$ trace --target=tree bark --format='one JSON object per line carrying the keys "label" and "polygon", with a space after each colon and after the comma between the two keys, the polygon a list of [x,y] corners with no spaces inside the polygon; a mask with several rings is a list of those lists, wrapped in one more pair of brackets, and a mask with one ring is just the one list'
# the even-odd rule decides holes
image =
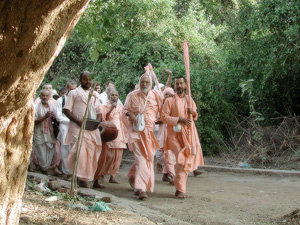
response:
{"label": "tree bark", "polygon": [[60,51],[68,36],[76,24],[88,4],[89,0],[53,0],[49,1],[39,0],[2,0],[0,3],[0,69],[0,184],[0,224],[18,224],[21,206],[21,200],[27,175],[27,170],[30,159],[32,144],[34,114],[33,109],[33,96],[43,79],[45,74]]}

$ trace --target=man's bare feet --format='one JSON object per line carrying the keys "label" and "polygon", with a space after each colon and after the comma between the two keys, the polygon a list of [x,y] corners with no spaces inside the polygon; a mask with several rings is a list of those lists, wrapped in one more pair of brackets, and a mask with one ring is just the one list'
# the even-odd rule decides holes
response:
{"label": "man's bare feet", "polygon": [[177,190],[176,189],[175,196],[178,198],[184,199],[188,197],[187,196],[184,192],[181,192]]}
{"label": "man's bare feet", "polygon": [[162,165],[161,165],[158,163],[156,163],[156,168],[158,173],[162,173],[163,169]]}
{"label": "man's bare feet", "polygon": [[142,191],[141,191],[138,196],[139,201],[140,200],[142,200],[149,197],[147,195],[146,192]]}
{"label": "man's bare feet", "polygon": [[47,176],[51,175],[51,170],[49,169],[45,171],[43,171],[41,172],[47,175]]}
{"label": "man's bare feet", "polygon": [[30,165],[28,169],[29,172],[36,172],[35,168],[34,167]]}
{"label": "man's bare feet", "polygon": [[193,171],[193,175],[196,176],[203,174],[203,172],[198,170],[194,170],[196,171]]}
{"label": "man's bare feet", "polygon": [[100,178],[101,181],[105,181],[105,176],[103,175],[101,175]]}
{"label": "man's bare feet", "polygon": [[129,178],[129,183],[132,188],[134,188],[134,184],[135,180],[134,178]]}
{"label": "man's bare feet", "polygon": [[139,190],[135,190],[134,193],[134,195],[138,196],[140,193],[140,191]]}
{"label": "man's bare feet", "polygon": [[114,179],[115,178],[111,176],[109,180],[109,183],[121,184],[119,182]]}
{"label": "man's bare feet", "polygon": [[88,188],[88,183],[85,181],[83,181],[78,179],[78,185],[81,187]]}
{"label": "man's bare feet", "polygon": [[67,181],[71,181],[72,179],[72,175],[67,175],[66,178]]}
{"label": "man's bare feet", "polygon": [[103,189],[106,187],[104,185],[100,184],[99,184],[98,180],[95,180],[93,186],[93,188],[98,188]]}
{"label": "man's bare feet", "polygon": [[59,167],[55,167],[53,171],[54,171],[55,175],[62,175],[62,172],[57,168]]}
{"label": "man's bare feet", "polygon": [[168,178],[168,174],[163,174],[162,181],[170,182],[171,181],[169,177]]}
{"label": "man's bare feet", "polygon": [[170,185],[174,185],[174,179],[175,178],[171,177],[169,183]]}

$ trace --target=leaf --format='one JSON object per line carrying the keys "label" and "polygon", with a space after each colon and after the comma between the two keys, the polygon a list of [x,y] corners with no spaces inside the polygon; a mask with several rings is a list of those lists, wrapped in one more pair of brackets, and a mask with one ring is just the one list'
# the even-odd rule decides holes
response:
{"label": "leaf", "polygon": [[95,63],[96,62],[97,62],[99,55],[99,53],[96,48],[90,48],[90,52],[89,50],[91,60]]}

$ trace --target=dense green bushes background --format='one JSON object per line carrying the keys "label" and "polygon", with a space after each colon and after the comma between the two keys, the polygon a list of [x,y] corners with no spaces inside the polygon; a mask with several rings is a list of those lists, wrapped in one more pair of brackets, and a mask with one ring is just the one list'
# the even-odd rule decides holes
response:
{"label": "dense green bushes background", "polygon": [[[299,114],[300,110],[300,62],[300,3],[296,0],[213,0],[209,1],[193,0],[158,0],[154,1],[146,0],[137,1],[133,0],[93,0],[87,10],[76,27],[64,48],[48,72],[44,82],[51,82],[57,90],[70,79],[77,79],[81,71],[88,70],[96,73],[96,80],[103,84],[110,79],[115,82],[123,101],[128,93],[132,90],[143,72],[143,68],[148,62],[152,63],[160,81],[166,82],[167,76],[163,71],[166,66],[173,71],[174,76],[185,74],[182,45],[184,39],[189,40],[190,60],[193,98],[198,106],[199,119],[197,125],[205,154],[216,154],[223,148],[223,144],[229,142],[230,138],[227,131],[229,124],[234,122],[235,118],[246,116],[255,111],[256,118],[260,117],[260,123],[267,125],[273,122],[270,118],[279,115]],[[241,86],[246,90],[243,96]]]}

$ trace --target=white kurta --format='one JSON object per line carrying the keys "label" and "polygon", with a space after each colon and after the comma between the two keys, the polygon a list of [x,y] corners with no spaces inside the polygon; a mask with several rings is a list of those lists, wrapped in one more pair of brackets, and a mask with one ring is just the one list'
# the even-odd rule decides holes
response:
{"label": "white kurta", "polygon": [[[51,135],[49,127],[47,133],[43,133],[44,127],[43,121],[40,123],[35,125],[34,129],[33,144],[34,148],[38,161],[39,165],[43,171],[46,171],[50,166],[55,154],[55,140],[56,142],[54,135]],[[51,109],[47,107],[45,107],[41,102],[35,105],[35,119],[37,119],[41,116],[43,116]],[[39,115],[38,110],[39,107],[42,107],[43,110],[41,110],[42,115]],[[54,106],[50,107],[55,110]]]}
{"label": "white kurta", "polygon": [[[71,172],[68,168],[67,165],[67,158],[69,154],[70,149],[70,145],[65,143],[65,139],[68,131],[68,127],[70,122],[69,118],[62,112],[63,108],[62,104],[63,102],[63,97],[60,97],[57,101],[56,119],[59,123],[59,132],[57,138],[57,139],[60,143],[61,151],[60,150],[61,154],[62,172],[65,174],[71,174]],[[65,103],[67,100],[67,96],[64,96],[65,100]]]}

